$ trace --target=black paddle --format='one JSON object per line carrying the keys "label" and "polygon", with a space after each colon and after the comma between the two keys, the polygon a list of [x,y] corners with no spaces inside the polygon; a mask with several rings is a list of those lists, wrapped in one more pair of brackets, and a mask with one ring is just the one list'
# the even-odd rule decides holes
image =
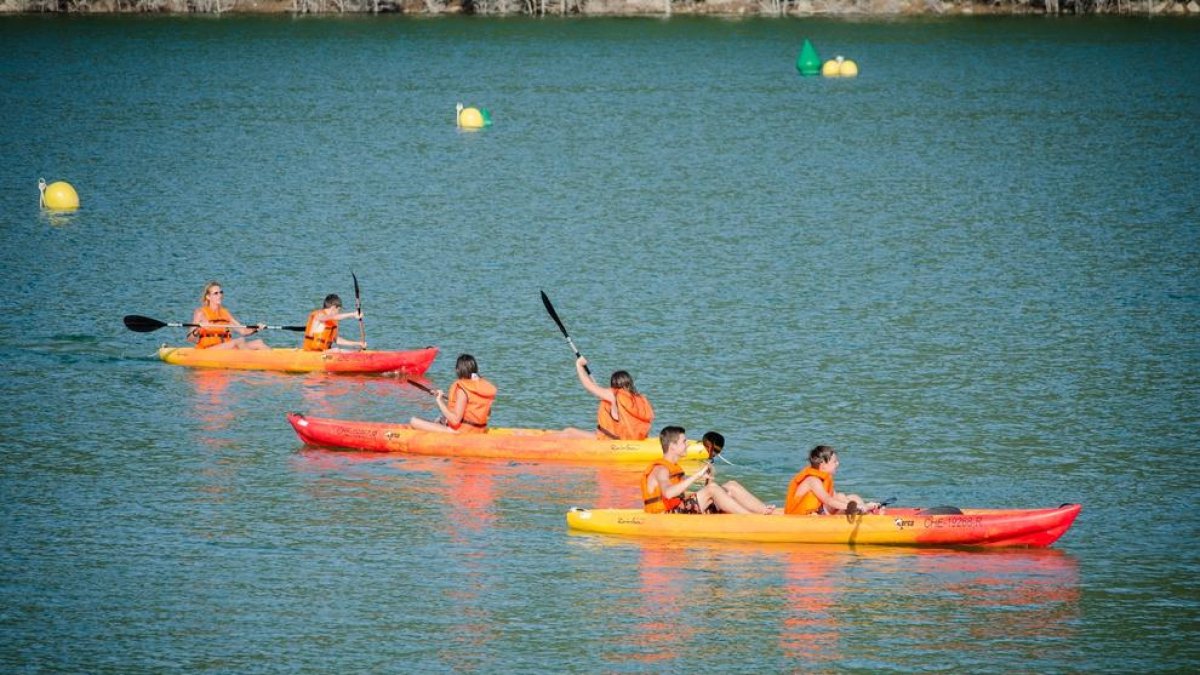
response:
{"label": "black paddle", "polygon": [[[203,327],[199,324],[191,323],[165,322],[148,317],[137,315],[126,315],[123,319],[125,326],[130,330],[135,332],[146,333],[155,331],[165,327],[185,327],[192,328]],[[266,325],[264,329],[277,329],[298,332],[306,331],[306,326],[274,326]],[[257,328],[257,326],[243,326],[247,328]]]}
{"label": "black paddle", "polygon": [[[852,501],[848,504],[844,514],[849,519],[856,515],[866,515],[871,512],[861,510],[858,502]],[[898,498],[892,497],[879,503],[878,509],[880,509],[895,502]]]}
{"label": "black paddle", "polygon": [[[545,292],[541,290],[541,298],[547,311],[562,333],[577,359],[582,356],[569,335],[563,323]],[[590,369],[585,363],[584,368],[588,375],[592,375]]]}
{"label": "black paddle", "polygon": [[356,311],[358,315],[358,320],[360,327],[360,341],[365,344],[365,329],[362,314],[360,290],[356,275],[352,272],[352,277],[354,281],[354,286],[356,302]]}
{"label": "black paddle", "polygon": [[436,396],[436,392],[432,389],[414,380],[410,379],[407,382],[417,388],[431,395]]}

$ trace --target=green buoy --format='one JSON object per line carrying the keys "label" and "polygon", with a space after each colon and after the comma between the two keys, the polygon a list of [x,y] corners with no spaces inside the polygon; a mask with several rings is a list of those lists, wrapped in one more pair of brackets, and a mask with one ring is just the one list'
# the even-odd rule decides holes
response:
{"label": "green buoy", "polygon": [[821,70],[821,61],[815,49],[806,37],[796,63],[796,67],[799,73],[803,76],[815,76],[819,74]]}

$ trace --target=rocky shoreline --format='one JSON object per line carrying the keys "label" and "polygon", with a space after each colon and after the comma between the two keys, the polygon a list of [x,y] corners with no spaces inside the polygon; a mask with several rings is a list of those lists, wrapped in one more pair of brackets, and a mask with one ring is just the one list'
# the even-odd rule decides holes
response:
{"label": "rocky shoreline", "polygon": [[371,14],[514,16],[520,15],[541,16],[736,16],[759,17],[835,16],[1092,14],[1200,16],[1200,0],[1015,0],[984,2],[969,0],[426,0],[0,0],[0,14],[38,13],[101,14],[123,13],[198,14]]}

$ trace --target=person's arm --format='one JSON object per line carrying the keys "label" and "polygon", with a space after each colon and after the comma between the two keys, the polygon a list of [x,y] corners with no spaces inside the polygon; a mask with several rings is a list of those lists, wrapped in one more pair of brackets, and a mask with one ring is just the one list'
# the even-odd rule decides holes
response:
{"label": "person's arm", "polygon": [[251,326],[246,326],[232,316],[232,312],[228,314],[232,323],[225,325],[233,331],[236,331],[239,335],[246,336],[256,333],[265,326],[262,324]]}
{"label": "person's arm", "polygon": [[[193,343],[198,343],[200,339],[200,328],[194,327],[187,332],[186,337],[187,341]],[[203,324],[205,319],[204,311],[200,308],[197,308],[193,314],[191,323],[198,324]]]}
{"label": "person's arm", "polygon": [[848,504],[848,500],[846,500],[844,495],[828,493],[820,480],[813,476],[808,476],[797,489],[797,495],[801,496],[806,493],[810,492],[815,495],[825,508],[826,512],[841,511],[845,510]]}
{"label": "person's arm", "polygon": [[869,502],[855,494],[848,495],[838,492],[835,496],[843,501],[847,504],[846,508],[848,509],[850,503],[856,503],[858,512],[874,512],[880,510],[881,504],[877,502]]}
{"label": "person's arm", "polygon": [[615,396],[611,389],[599,387],[585,369],[588,362],[585,357],[580,356],[576,361],[577,375],[581,383],[587,391],[597,398],[615,405]]}
{"label": "person's arm", "polygon": [[467,399],[465,395],[456,399],[455,405],[453,410],[450,409],[444,392],[437,390],[435,401],[447,421],[447,426],[454,427],[460,424],[464,416],[467,403]]}
{"label": "person's arm", "polygon": [[826,492],[821,481],[811,476],[804,480],[805,485],[810,483],[809,488],[818,498],[826,508],[826,511],[845,511],[851,502],[857,503],[860,511],[872,511],[879,509],[879,504],[874,502],[867,502],[856,495],[848,495],[841,493],[830,494]]}
{"label": "person's arm", "polygon": [[651,476],[662,486],[661,493],[665,500],[678,497],[687,491],[690,486],[699,479],[707,474],[710,468],[706,465],[695,473],[681,481],[672,485],[668,485],[669,481],[669,475],[665,467],[657,466]]}
{"label": "person's arm", "polygon": [[340,346],[352,346],[364,350],[366,349],[366,345],[365,341],[356,341],[347,339],[339,336],[335,342]]}

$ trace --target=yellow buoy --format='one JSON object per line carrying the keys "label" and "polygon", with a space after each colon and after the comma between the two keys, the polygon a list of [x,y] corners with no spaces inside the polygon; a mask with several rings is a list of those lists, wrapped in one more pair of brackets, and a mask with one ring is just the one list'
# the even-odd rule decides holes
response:
{"label": "yellow buoy", "polygon": [[856,63],[841,56],[839,56],[824,63],[821,71],[823,76],[828,77],[854,77],[858,75],[858,68]]}
{"label": "yellow buoy", "polygon": [[47,185],[43,179],[39,179],[39,188],[41,195],[41,203],[44,208],[55,210],[76,210],[79,206],[79,198],[75,189],[68,182],[58,181]]}
{"label": "yellow buoy", "polygon": [[457,120],[458,126],[465,128],[471,128],[475,129],[484,127],[485,123],[484,118],[479,109],[472,107],[463,107],[460,102],[457,106]]}

